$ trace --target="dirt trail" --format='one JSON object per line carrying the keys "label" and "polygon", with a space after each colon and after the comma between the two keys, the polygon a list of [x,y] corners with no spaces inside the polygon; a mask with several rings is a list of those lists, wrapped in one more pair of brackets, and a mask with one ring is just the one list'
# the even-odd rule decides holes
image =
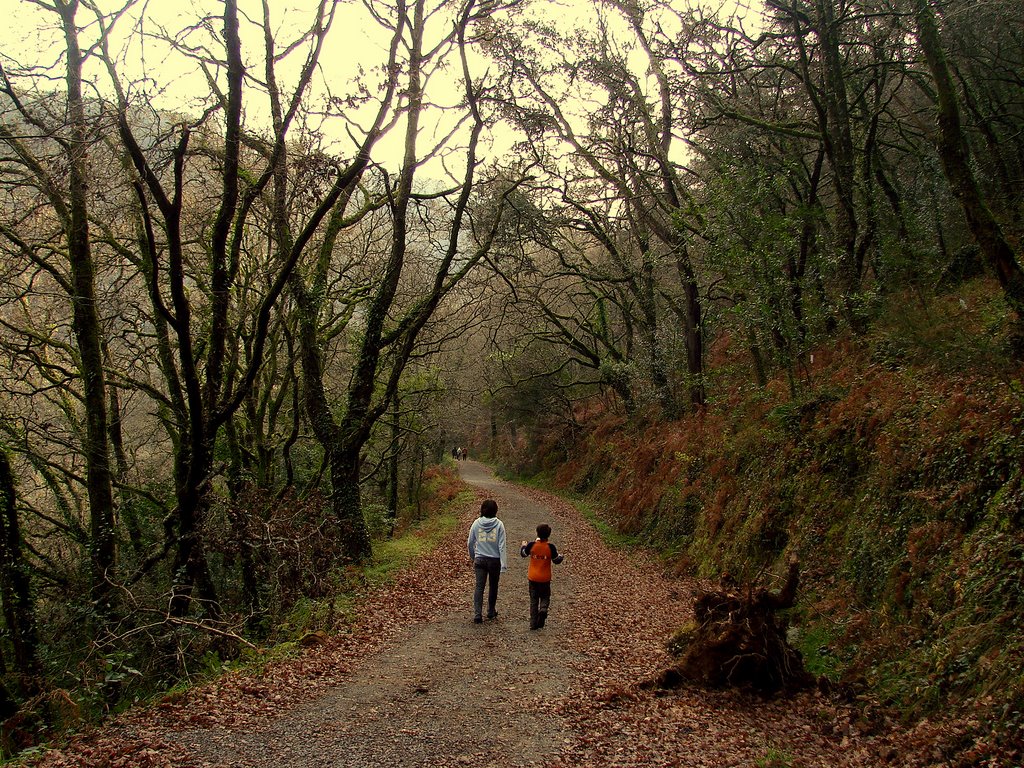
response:
{"label": "dirt trail", "polygon": [[[459,462],[461,476],[478,491],[478,501],[466,509],[458,532],[363,609],[359,625],[290,661],[271,664],[261,677],[228,676],[151,709],[131,714],[37,764],[46,768],[105,766],[112,768],[322,768],[396,766],[615,766],[718,768],[783,764],[792,768],[892,765],[884,741],[859,734],[842,710],[812,695],[766,702],[734,693],[685,689],[655,692],[642,685],[668,663],[664,639],[686,619],[692,600],[689,582],[666,577],[659,566],[641,553],[608,548],[573,506],[550,494],[501,482],[482,463]],[[465,535],[483,497],[495,497],[509,536],[509,572],[502,577],[497,620],[472,624],[472,572],[465,549]],[[565,563],[555,568],[550,616],[544,630],[529,632],[525,561],[518,556],[519,541],[533,538],[538,522],[548,522]]]}
{"label": "dirt trail", "polygon": [[461,604],[429,622],[403,630],[388,647],[359,663],[340,685],[254,730],[237,731],[205,729],[179,732],[178,740],[206,765],[243,766],[316,766],[537,765],[552,761],[567,736],[567,724],[544,709],[543,700],[563,693],[578,658],[565,641],[559,609],[573,598],[572,559],[558,569],[551,620],[541,632],[529,632],[525,561],[518,556],[519,541],[534,538],[536,523],[547,521],[558,531],[562,526],[558,515],[493,477],[484,465],[466,460],[459,465],[464,480],[497,500],[508,538],[508,572],[501,577],[497,619],[478,626],[472,623],[472,572],[466,555]]}

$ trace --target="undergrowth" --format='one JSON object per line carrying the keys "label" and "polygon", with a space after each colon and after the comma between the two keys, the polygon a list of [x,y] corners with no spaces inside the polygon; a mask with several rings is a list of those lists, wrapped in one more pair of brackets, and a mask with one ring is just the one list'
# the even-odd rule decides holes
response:
{"label": "undergrowth", "polygon": [[298,602],[290,614],[277,625],[278,637],[284,642],[292,642],[311,632],[334,631],[349,626],[358,619],[359,599],[369,591],[379,589],[393,582],[402,570],[431,551],[454,530],[458,523],[458,510],[469,504],[472,494],[461,481],[452,467],[440,466],[429,469],[424,479],[420,505],[414,510],[409,510],[392,525],[393,535],[379,537],[373,542],[373,558],[361,567],[344,569],[335,591],[320,600],[306,598]]}
{"label": "undergrowth", "polygon": [[[1024,463],[1024,371],[1008,354],[1006,313],[986,284],[970,284],[909,313],[905,297],[896,297],[866,337],[850,338],[808,356],[807,374],[794,394],[783,378],[756,390],[745,379],[722,380],[707,410],[675,421],[635,420],[590,408],[574,441],[559,433],[536,439],[540,451],[560,455],[562,465],[549,479],[554,486],[587,497],[590,507],[608,510],[601,522],[656,549],[683,569],[707,578],[724,572],[749,581],[772,574],[791,552],[802,561],[802,595],[792,614],[796,641],[811,672],[884,704],[907,722],[977,707],[1011,740],[1024,723]],[[534,467],[553,463],[542,455],[530,458]],[[737,359],[729,370],[743,370]]]}
{"label": "undergrowth", "polygon": [[[266,622],[249,631],[242,617],[233,617],[209,632],[199,625],[183,624],[169,639],[153,635],[147,647],[130,653],[111,649],[104,651],[89,679],[82,679],[73,694],[63,688],[47,691],[25,705],[16,724],[8,720],[0,747],[0,765],[10,758],[23,761],[36,752],[40,734],[46,740],[59,740],[78,729],[146,701],[177,701],[195,686],[233,671],[259,675],[268,665],[299,655],[305,646],[326,641],[328,634],[345,631],[359,621],[362,602],[367,596],[393,582],[400,571],[428,553],[453,531],[458,522],[458,510],[468,505],[472,494],[451,467],[436,467],[425,474],[420,503],[391,524],[379,528],[371,560],[363,565],[342,565],[338,559],[309,577],[296,570],[293,598],[276,603]],[[146,652],[155,657],[158,650],[165,654],[175,652],[185,664],[177,674],[157,677],[144,667]],[[289,525],[295,526],[300,516],[290,507]],[[301,557],[313,563],[308,540]]]}

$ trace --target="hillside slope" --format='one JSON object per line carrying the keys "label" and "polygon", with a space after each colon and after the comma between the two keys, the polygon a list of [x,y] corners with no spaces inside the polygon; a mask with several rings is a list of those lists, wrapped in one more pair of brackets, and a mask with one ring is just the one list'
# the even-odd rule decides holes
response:
{"label": "hillside slope", "polygon": [[[801,594],[790,618],[809,670],[863,704],[867,719],[881,709],[913,723],[941,713],[981,712],[964,727],[962,753],[979,759],[1022,742],[1024,723],[1024,481],[1024,391],[1021,368],[983,344],[983,304],[966,322],[962,309],[973,299],[968,292],[932,309],[927,333],[894,314],[870,336],[817,352],[796,395],[780,379],[762,390],[733,384],[704,412],[668,423],[652,419],[639,423],[596,409],[578,414],[576,430],[550,430],[514,469],[541,475],[555,487],[591,498],[608,524],[661,552],[668,567],[711,577],[726,571],[745,580],[783,571],[783,559],[796,552],[804,565]],[[717,353],[726,361],[732,353],[720,347]]]}

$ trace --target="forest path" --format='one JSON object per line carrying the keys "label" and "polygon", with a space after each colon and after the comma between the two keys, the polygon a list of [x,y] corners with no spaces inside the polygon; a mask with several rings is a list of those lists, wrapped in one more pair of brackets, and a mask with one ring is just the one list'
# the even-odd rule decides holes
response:
{"label": "forest path", "polygon": [[[264,767],[318,766],[535,765],[545,764],[561,747],[564,725],[533,705],[539,697],[555,695],[566,685],[574,653],[561,641],[557,608],[546,632],[528,632],[525,566],[518,553],[518,543],[530,536],[539,521],[550,520],[558,528],[554,515],[522,495],[515,487],[498,481],[482,464],[467,461],[459,464],[464,479],[498,501],[499,515],[507,529],[509,569],[499,583],[498,620],[472,624],[472,569],[465,554],[461,603],[427,623],[402,631],[388,647],[359,663],[341,684],[253,731],[198,730],[180,733],[181,741],[208,765]],[[570,599],[573,579],[559,580],[558,594]],[[457,537],[464,539],[467,529],[460,527]]]}
{"label": "forest path", "polygon": [[[478,625],[472,623],[473,572],[462,544],[464,570],[457,574],[463,596],[459,604],[427,622],[402,630],[387,647],[356,665],[346,679],[334,688],[254,730],[196,730],[180,732],[180,741],[202,760],[198,765],[270,767],[329,766],[341,767],[464,765],[526,766],[543,764],[560,750],[567,727],[539,706],[543,699],[559,695],[567,683],[576,655],[559,638],[563,633],[557,613],[560,600],[573,594],[571,568],[564,568],[556,588],[552,619],[545,631],[529,632],[525,561],[518,556],[519,541],[534,538],[537,522],[549,521],[557,531],[560,522],[552,510],[541,507],[510,485],[497,481],[484,465],[466,460],[458,464],[463,479],[497,501],[508,539],[508,572],[499,580],[498,619]],[[467,528],[460,526],[456,537],[463,543]]]}
{"label": "forest path", "polygon": [[[669,577],[643,553],[608,547],[575,507],[553,495],[498,480],[484,464],[459,462],[460,475],[477,490],[477,500],[465,509],[458,529],[433,553],[403,573],[395,585],[368,598],[351,633],[333,637],[295,659],[269,664],[260,677],[235,672],[149,709],[130,714],[63,751],[54,750],[36,764],[50,768],[97,766],[144,768],[368,768],[400,766],[595,766],[680,766],[696,768],[870,766],[889,764],[884,741],[858,735],[844,711],[811,694],[766,702],[736,693],[687,689],[654,691],[642,685],[668,664],[665,638],[686,619],[692,603],[691,582]],[[473,575],[465,548],[466,532],[485,497],[496,498],[508,535],[508,573],[502,577],[497,620],[472,624]],[[525,560],[518,556],[519,541],[534,538],[537,523],[548,522],[564,563],[554,569],[551,614],[544,630],[529,631]]]}

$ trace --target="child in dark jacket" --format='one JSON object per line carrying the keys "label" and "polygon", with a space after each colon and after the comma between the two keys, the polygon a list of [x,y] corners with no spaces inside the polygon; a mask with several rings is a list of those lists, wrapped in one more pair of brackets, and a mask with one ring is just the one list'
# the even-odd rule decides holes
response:
{"label": "child in dark jacket", "polygon": [[523,541],[520,550],[521,557],[530,557],[528,576],[530,603],[530,630],[543,628],[548,613],[550,600],[551,564],[561,564],[564,558],[558,554],[556,547],[548,541],[552,530],[548,524],[539,524],[537,528],[537,539],[533,542]]}

